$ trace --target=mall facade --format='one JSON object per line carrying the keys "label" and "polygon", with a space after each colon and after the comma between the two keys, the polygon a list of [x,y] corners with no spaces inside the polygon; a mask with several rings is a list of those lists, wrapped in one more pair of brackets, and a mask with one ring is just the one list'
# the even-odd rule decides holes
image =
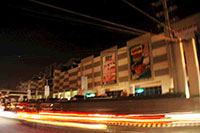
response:
{"label": "mall facade", "polygon": [[62,98],[69,98],[77,95],[85,95],[88,97],[96,95],[99,96],[108,94],[114,92],[122,92],[121,94],[129,96],[129,95],[138,96],[161,95],[170,93],[177,94],[183,94],[188,98],[194,96],[199,96],[200,92],[199,73],[199,59],[200,55],[199,44],[199,32],[198,28],[200,23],[200,14],[196,14],[171,26],[177,31],[176,33],[177,39],[171,39],[161,34],[157,35],[151,34],[146,34],[128,41],[126,46],[119,48],[115,46],[100,52],[100,56],[95,57],[92,55],[86,58],[82,59],[78,66],[67,71],[56,70],[54,71],[53,90],[53,97]]}

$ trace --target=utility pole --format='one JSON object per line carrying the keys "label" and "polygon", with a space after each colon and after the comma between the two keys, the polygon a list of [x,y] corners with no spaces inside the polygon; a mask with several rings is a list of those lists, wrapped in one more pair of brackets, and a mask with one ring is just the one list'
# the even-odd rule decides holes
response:
{"label": "utility pole", "polygon": [[171,29],[170,31],[171,27],[170,22],[168,9],[167,4],[167,0],[161,0],[163,7],[164,11],[165,23],[167,26],[168,27],[164,28],[164,31],[166,35],[167,36],[172,38],[173,37],[172,34]]}
{"label": "utility pole", "polygon": [[175,17],[173,17],[170,21],[170,17],[169,13],[170,13],[177,9],[177,7],[178,6],[174,5],[169,6],[169,9],[168,6],[167,1],[170,1],[168,0],[158,0],[157,2],[153,2],[152,5],[153,7],[157,8],[161,6],[162,6],[162,10],[157,12],[156,15],[158,18],[162,19],[164,16],[163,24],[164,22],[166,26],[163,27],[164,26],[158,25],[158,27],[162,27],[164,28],[164,31],[165,35],[172,38],[173,36],[171,29],[171,25],[170,23],[175,21],[179,18]]}

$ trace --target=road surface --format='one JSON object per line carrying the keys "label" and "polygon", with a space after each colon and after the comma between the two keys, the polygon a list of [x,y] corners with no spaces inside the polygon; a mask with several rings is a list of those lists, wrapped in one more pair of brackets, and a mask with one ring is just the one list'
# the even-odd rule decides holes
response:
{"label": "road surface", "polygon": [[9,118],[6,118],[0,117],[0,133],[102,133],[106,132],[125,133],[141,133],[145,132],[156,133],[154,132],[161,133],[159,132],[166,133],[198,133],[200,132],[200,128],[199,126],[187,127],[180,127],[162,128],[142,128],[126,126],[110,126],[109,124],[107,130],[88,130],[79,128],[61,127],[48,125],[31,123],[29,122],[25,122]]}

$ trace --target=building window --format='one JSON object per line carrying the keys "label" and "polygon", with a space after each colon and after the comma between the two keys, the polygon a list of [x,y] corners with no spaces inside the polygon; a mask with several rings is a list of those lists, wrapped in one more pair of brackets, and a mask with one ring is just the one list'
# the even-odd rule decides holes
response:
{"label": "building window", "polygon": [[155,87],[141,88],[136,88],[135,91],[135,96],[148,96],[161,95],[162,93],[162,91],[161,86],[155,86]]}
{"label": "building window", "polygon": [[106,91],[106,95],[115,99],[116,98],[120,97],[122,93],[122,90],[118,90],[120,91]]}

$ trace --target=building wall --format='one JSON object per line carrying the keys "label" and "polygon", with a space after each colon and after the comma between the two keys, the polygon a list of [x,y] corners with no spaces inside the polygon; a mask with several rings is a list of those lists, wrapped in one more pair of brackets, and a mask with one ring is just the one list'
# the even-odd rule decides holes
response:
{"label": "building wall", "polygon": [[54,77],[53,84],[53,93],[57,93],[59,91],[59,87],[60,75],[61,71],[59,70],[54,70],[53,77]]}
{"label": "building wall", "polygon": [[[146,34],[146,35],[135,38],[127,42],[127,46],[118,49],[117,46],[115,46],[109,49],[102,51],[100,56],[96,57],[92,56],[82,59],[78,67],[70,69],[66,72],[62,72],[59,70],[54,71],[54,93],[65,91],[74,90],[79,90],[79,94],[83,94],[85,91],[89,91],[93,90],[97,92],[98,96],[104,94],[107,89],[112,91],[117,90],[122,90],[128,93],[134,93],[129,90],[130,86],[133,86],[135,88],[139,87],[143,87],[162,86],[162,94],[168,93],[170,88],[173,88],[173,78],[171,75],[171,69],[168,51],[168,43],[162,35],[158,36],[153,36],[150,34]],[[152,78],[144,80],[138,81],[131,81],[130,76],[130,69],[129,48],[134,45],[139,43],[143,43],[147,41],[149,42],[150,52],[151,68],[152,74]],[[103,70],[102,65],[102,58],[112,52],[116,52],[116,62],[117,78],[117,82],[112,84],[102,84],[102,74]],[[87,76],[88,86],[88,90],[81,90],[81,76]]]}
{"label": "building wall", "polygon": [[82,73],[81,68],[81,64],[78,65],[77,78],[77,88],[80,89],[81,89],[81,71]]}
{"label": "building wall", "polygon": [[59,92],[65,91],[64,90],[64,84],[63,86],[64,82],[64,78],[65,72],[61,72],[60,74],[59,85]]}
{"label": "building wall", "polygon": [[118,82],[120,83],[124,82],[128,82],[129,81],[129,77],[128,62],[128,56],[127,49],[128,51],[127,47],[123,47],[119,49],[118,48],[117,54],[118,64],[117,62],[118,66],[117,64],[118,70]]}
{"label": "building wall", "polygon": [[117,70],[118,74],[118,88],[122,90],[127,93],[127,96],[130,92],[129,91],[129,82],[130,78],[129,71],[129,65],[128,54],[127,50],[128,52],[128,47],[126,46],[124,47],[123,47],[117,50],[117,68],[118,72]]}
{"label": "building wall", "polygon": [[162,93],[168,93],[170,88],[172,88],[174,87],[172,73],[172,69],[170,65],[170,57],[169,45],[171,45],[169,41],[165,39],[162,35],[155,35],[151,37],[151,47],[152,55],[153,69],[153,73],[156,81],[161,81],[162,89]]}
{"label": "building wall", "polygon": [[98,92],[96,93],[101,94],[101,87],[102,75],[101,60],[101,56],[97,56],[99,57],[95,57],[94,60],[93,68],[94,70],[93,69],[94,75],[93,73],[94,77],[94,89]]}
{"label": "building wall", "polygon": [[93,83],[94,71],[93,65],[94,61],[94,56],[92,56],[94,55],[90,56],[81,60],[81,67],[82,73],[81,71],[81,76],[86,76],[87,77],[88,85],[88,90],[92,90],[94,85]]}
{"label": "building wall", "polygon": [[69,85],[69,76],[68,72],[69,71],[65,72],[64,79],[63,87],[64,91],[69,91],[70,90]]}
{"label": "building wall", "polygon": [[78,88],[78,73],[79,67],[75,67],[77,68],[73,68],[69,70],[68,71],[69,79],[68,77],[69,81],[69,88],[73,90],[76,90],[74,89]]}
{"label": "building wall", "polygon": [[[98,95],[103,95],[107,89],[112,91],[119,90],[127,91],[129,95],[136,92],[131,92],[130,88],[149,87],[162,86],[162,94],[169,93],[172,89],[176,93],[186,93],[187,89],[189,89],[189,92],[195,95],[200,92],[199,89],[195,89],[195,87],[199,88],[198,75],[196,75],[196,78],[189,82],[191,88],[188,88],[188,79],[187,75],[190,76],[190,79],[194,78],[193,73],[198,73],[196,63],[194,65],[188,64],[190,73],[189,75],[186,73],[184,64],[185,59],[184,54],[184,48],[188,53],[192,51],[194,52],[186,55],[187,63],[190,61],[195,63],[196,59],[194,58],[195,54],[195,50],[192,41],[183,44],[176,40],[171,40],[163,36],[163,34],[157,35],[148,34],[135,38],[127,42],[127,46],[121,48],[117,48],[117,46],[102,51],[100,56],[94,57],[93,55],[86,58],[82,59],[78,67],[69,70],[65,72],[61,72],[60,70],[54,70],[54,85],[53,89],[54,93],[70,91],[74,90],[78,90],[80,94],[84,94],[84,91],[96,91]],[[131,80],[130,75],[130,58],[129,51],[131,47],[135,45],[140,44],[147,42],[148,40],[149,45],[151,68],[151,78],[135,81]],[[103,71],[102,62],[103,57],[110,52],[116,52],[116,62],[117,78],[117,82],[112,84],[102,84],[102,75]],[[88,82],[88,90],[81,90],[81,77],[86,75]],[[196,67],[195,69],[191,68]]]}

